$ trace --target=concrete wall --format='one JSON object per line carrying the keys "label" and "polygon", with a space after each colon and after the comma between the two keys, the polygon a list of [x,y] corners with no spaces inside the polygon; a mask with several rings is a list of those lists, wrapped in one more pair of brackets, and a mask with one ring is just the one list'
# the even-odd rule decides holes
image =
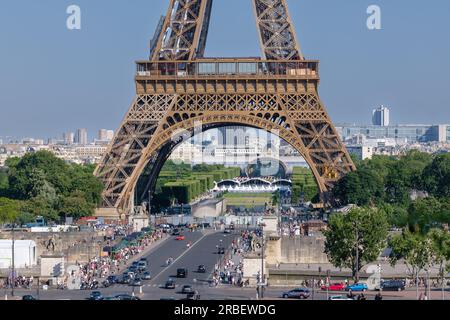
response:
{"label": "concrete wall", "polygon": [[[83,262],[87,262],[88,258],[98,255],[106,244],[103,241],[103,233],[81,232],[53,233],[41,233],[15,232],[15,240],[33,240],[36,244],[36,255],[39,261],[41,256],[59,256],[61,255],[66,257],[66,263]],[[11,232],[0,232],[0,239],[11,239]],[[47,250],[47,244],[51,238],[55,246],[54,251],[51,245]]]}
{"label": "concrete wall", "polygon": [[314,237],[281,237],[281,252],[280,263],[305,263],[318,264],[329,263],[326,254],[324,253],[325,243],[325,237],[321,236]]}

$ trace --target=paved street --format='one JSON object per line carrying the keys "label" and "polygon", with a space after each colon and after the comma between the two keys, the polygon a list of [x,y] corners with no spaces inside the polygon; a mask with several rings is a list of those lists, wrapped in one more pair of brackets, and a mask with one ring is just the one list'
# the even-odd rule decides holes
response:
{"label": "paved street", "polygon": [[[180,299],[186,297],[179,293],[183,285],[188,284],[193,285],[195,289],[199,291],[202,299],[211,300],[254,300],[256,296],[256,288],[240,288],[227,285],[220,285],[216,287],[210,287],[207,281],[210,277],[215,265],[222,256],[216,253],[216,245],[222,245],[228,249],[236,235],[209,231],[207,232],[184,232],[186,239],[182,241],[178,241],[171,237],[154,247],[145,255],[150,263],[149,269],[153,277],[152,280],[144,282],[142,295],[139,291],[139,287],[133,287],[125,285],[118,285],[108,288],[101,288],[100,290],[104,296],[113,296],[119,294],[130,294],[134,293],[143,300]],[[83,300],[89,297],[90,291],[86,290],[82,291],[54,290],[44,291],[40,289],[40,300]],[[413,287],[404,292],[383,292],[384,300],[410,299],[415,301],[416,293]],[[281,299],[283,293],[293,288],[269,287],[265,293],[265,299]],[[327,293],[316,289],[314,297],[310,296],[309,300],[327,300]],[[188,268],[188,278],[182,279],[176,279],[177,268]],[[175,290],[170,290],[163,288],[167,279],[173,277],[177,285]],[[21,296],[27,294],[37,295],[36,289],[31,290],[16,290],[16,295]],[[432,291],[431,299],[439,301],[442,297],[440,290],[436,289]],[[205,274],[196,273],[197,267],[201,264],[205,265],[207,270]],[[367,300],[374,300],[375,292],[366,292]],[[166,266],[166,260],[172,256],[175,260],[170,266]],[[328,296],[346,294],[342,292],[330,292]],[[445,295],[448,301],[450,298],[450,291],[446,290]],[[10,294],[10,290],[4,290],[2,294]],[[187,242],[192,242],[191,246],[187,248]]]}

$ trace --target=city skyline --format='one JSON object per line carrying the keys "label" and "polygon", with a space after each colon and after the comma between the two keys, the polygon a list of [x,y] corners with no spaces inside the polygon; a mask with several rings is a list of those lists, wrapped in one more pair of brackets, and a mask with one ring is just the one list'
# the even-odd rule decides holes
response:
{"label": "city skyline", "polygon": [[[0,84],[5,91],[0,97],[0,110],[9,117],[0,117],[0,135],[20,137],[33,136],[57,136],[76,123],[94,133],[101,127],[115,129],[129,106],[134,92],[132,80],[135,68],[134,61],[148,57],[148,44],[160,16],[166,13],[167,4],[166,0],[136,1],[130,5],[113,3],[78,1],[83,14],[82,30],[70,32],[65,26],[67,2],[48,1],[44,4],[36,4],[31,1],[2,3],[0,36],[7,43],[1,65]],[[383,30],[370,31],[366,27],[366,10],[371,1],[348,2],[314,1],[309,0],[295,1],[290,0],[289,4],[302,48],[307,58],[321,60],[321,94],[334,123],[369,123],[371,110],[382,103],[391,107],[393,123],[427,123],[431,124],[450,123],[448,109],[450,94],[447,89],[449,80],[444,76],[449,66],[440,64],[450,53],[450,45],[438,39],[444,38],[450,22],[444,17],[450,6],[446,1],[435,1],[435,6],[422,6],[420,1],[399,1],[392,3],[385,0],[376,1],[382,11]],[[215,1],[206,56],[260,56],[250,1],[242,7],[246,10],[232,11],[242,3],[236,0]],[[242,23],[225,30],[221,27],[230,12],[235,12]],[[17,91],[23,74],[27,74],[30,81],[39,85],[29,87],[27,91]],[[23,55],[31,50],[41,63],[37,64]],[[34,103],[25,103],[16,109],[17,97]],[[435,80],[425,81],[418,77],[416,71]],[[23,19],[15,19],[13,14],[6,13],[20,12]],[[434,92],[431,97],[423,92]],[[107,7],[109,15],[102,14]],[[415,23],[403,22],[407,18]],[[345,89],[352,86],[351,92]]]}

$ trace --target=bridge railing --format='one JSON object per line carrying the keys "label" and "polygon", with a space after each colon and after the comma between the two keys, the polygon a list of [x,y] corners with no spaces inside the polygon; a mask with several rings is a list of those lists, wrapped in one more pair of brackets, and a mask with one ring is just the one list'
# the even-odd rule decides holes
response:
{"label": "bridge railing", "polygon": [[178,78],[189,77],[209,77],[213,76],[220,77],[272,77],[277,76],[299,78],[318,78],[319,74],[319,61],[309,61],[305,60],[291,61],[275,61],[255,59],[204,59],[206,60],[184,61],[137,61],[137,77],[174,77]]}

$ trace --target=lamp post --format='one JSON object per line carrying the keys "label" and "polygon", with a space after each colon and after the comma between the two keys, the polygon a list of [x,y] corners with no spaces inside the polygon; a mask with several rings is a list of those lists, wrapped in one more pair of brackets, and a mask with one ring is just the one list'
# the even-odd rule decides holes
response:
{"label": "lamp post", "polygon": [[12,227],[12,266],[11,283],[12,281],[11,288],[12,288],[11,293],[12,297],[14,297],[15,281],[15,222],[14,220]]}

